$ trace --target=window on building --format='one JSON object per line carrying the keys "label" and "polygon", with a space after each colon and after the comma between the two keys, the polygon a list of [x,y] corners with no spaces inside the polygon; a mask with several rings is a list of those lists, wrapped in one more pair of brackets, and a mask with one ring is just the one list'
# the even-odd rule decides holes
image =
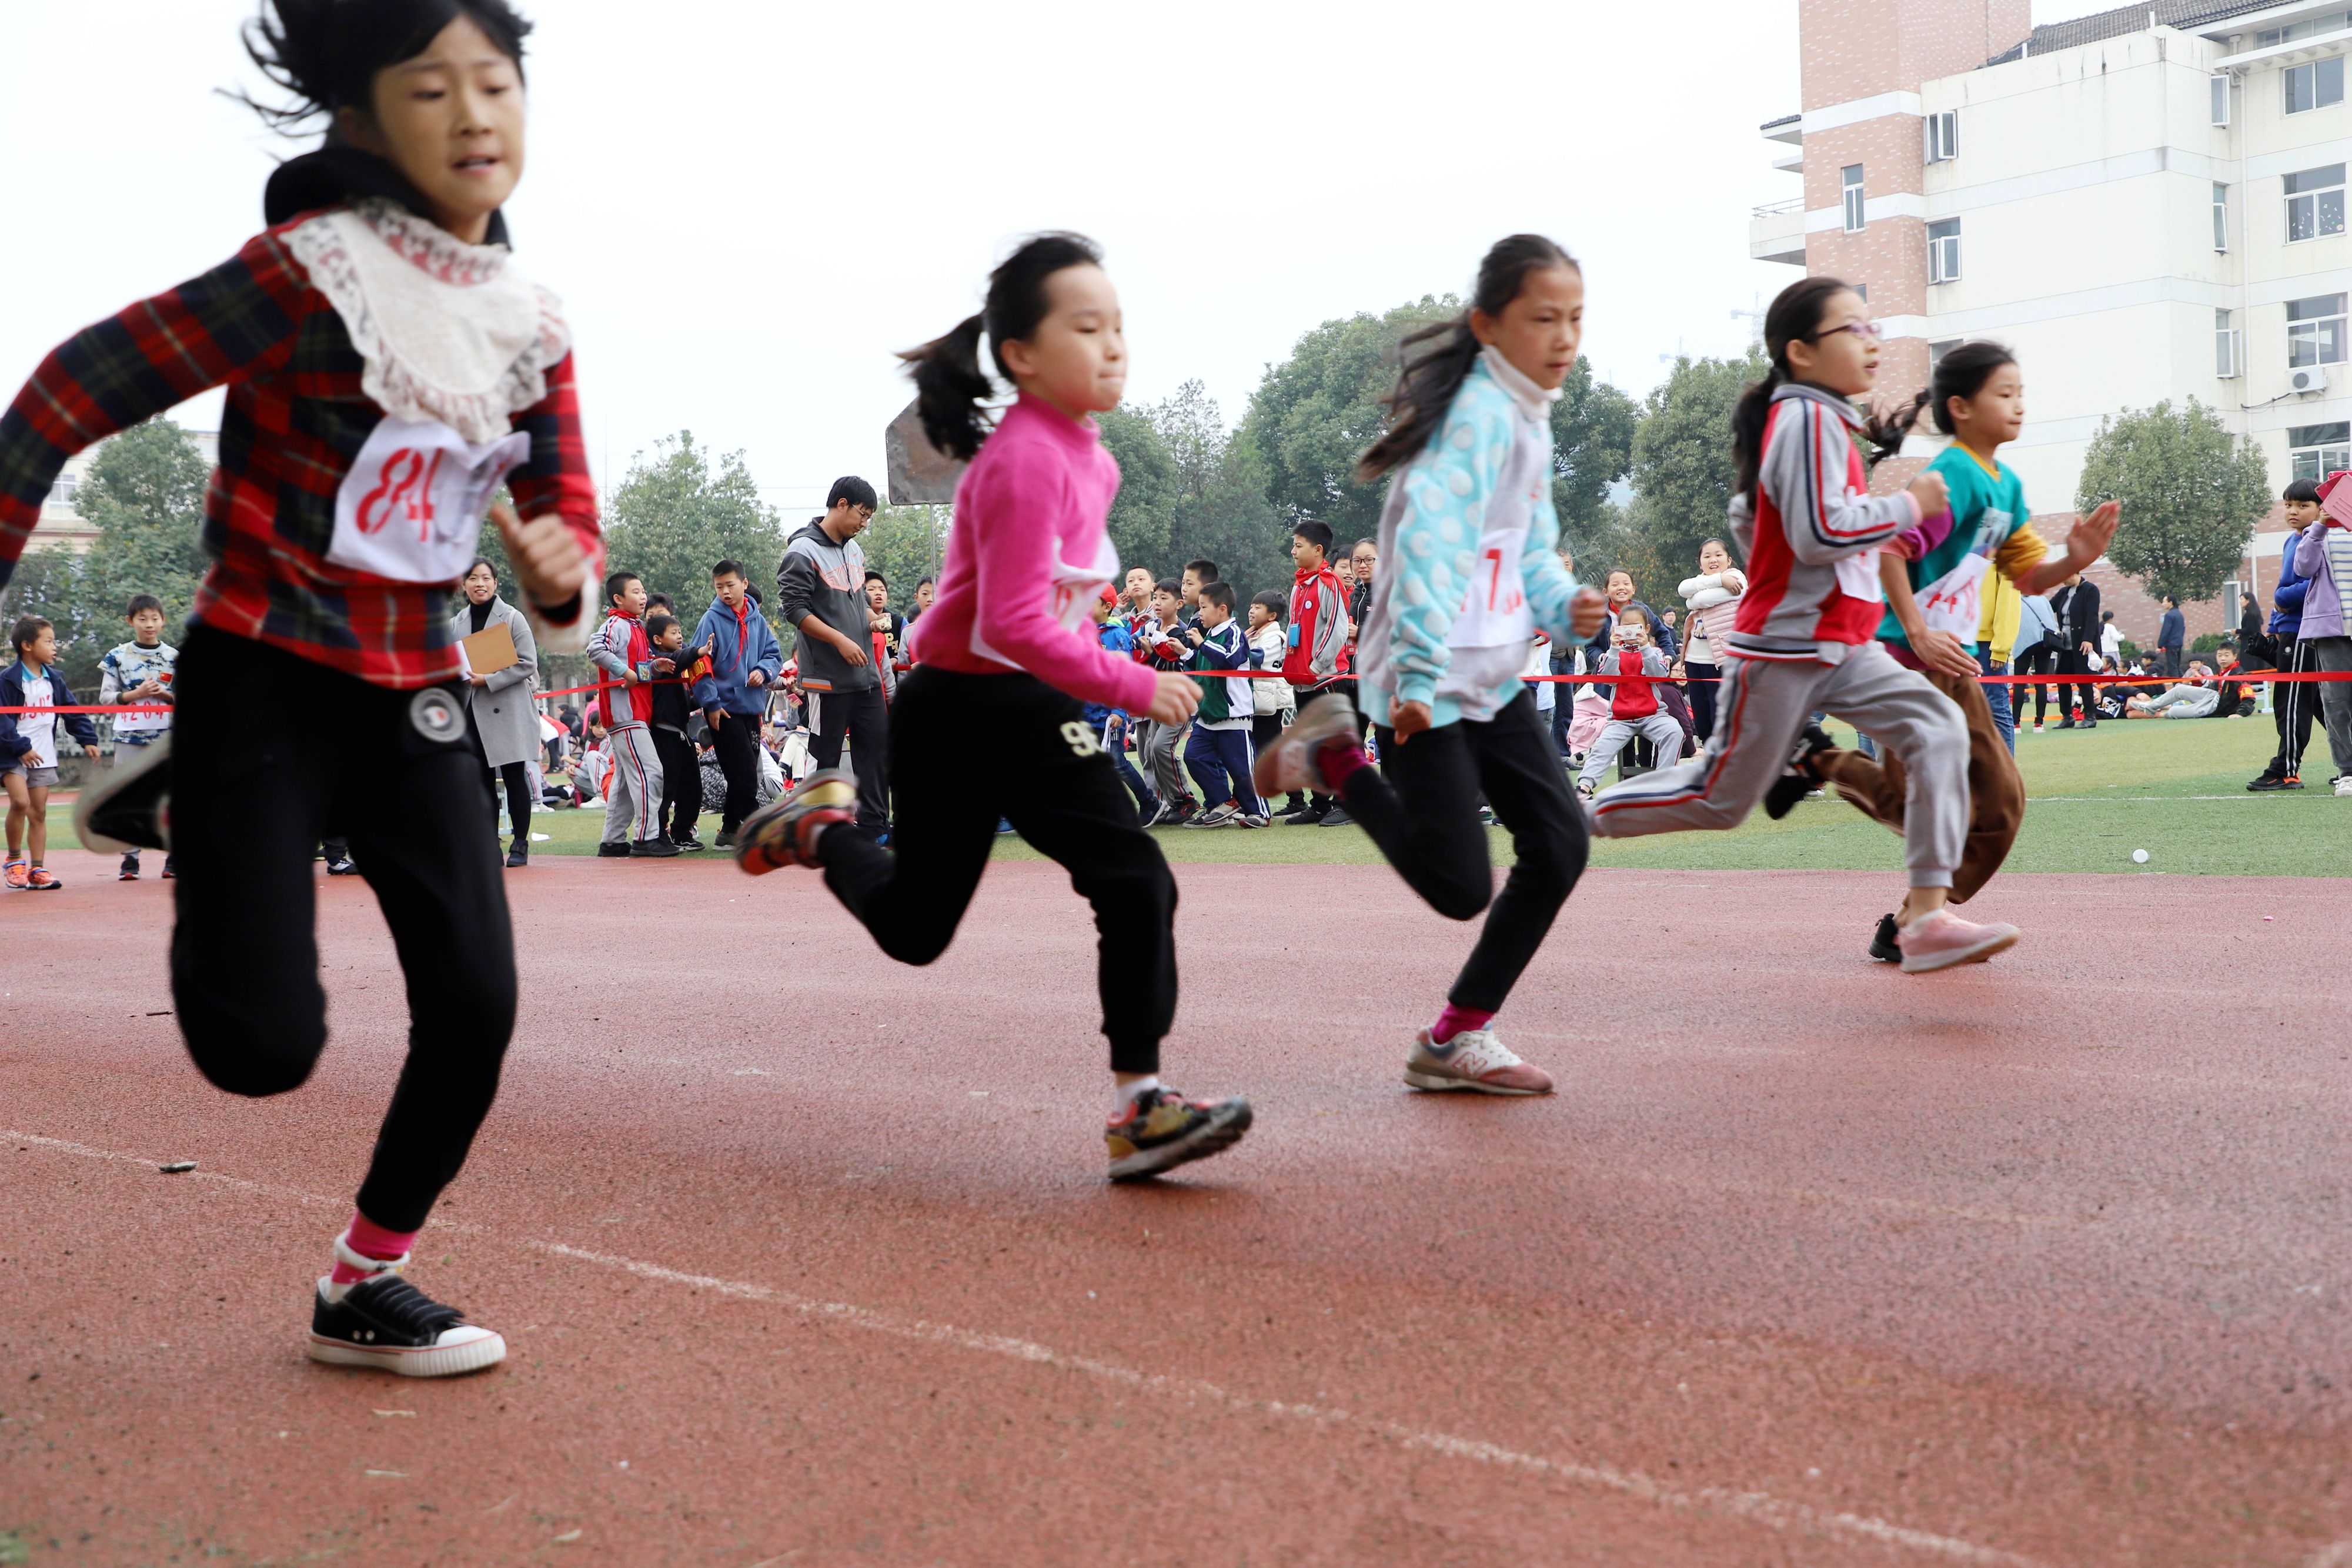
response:
{"label": "window on building", "polygon": [[1945,355],[1960,345],[1963,340],[1956,339],[1933,341],[1929,343],[1930,365],[1931,371],[1937,365]]}
{"label": "window on building", "polygon": [[2227,127],[2230,123],[2230,99],[2231,78],[2227,74],[2216,74],[2208,78],[2210,104],[2210,123],[2216,127]]}
{"label": "window on building", "polygon": [[1926,162],[1932,163],[1954,159],[1958,156],[1957,110],[1927,114],[1924,120],[1926,137]]}
{"label": "window on building", "polygon": [[2218,253],[2228,252],[2228,197],[2229,188],[2225,183],[2214,183],[2211,186],[2211,208],[2214,250]]}
{"label": "window on building", "polygon": [[1844,166],[1842,172],[1842,204],[1843,227],[1849,232],[1860,231],[1865,225],[1864,184],[1864,165]]}
{"label": "window on building", "polygon": [[2344,57],[2336,56],[2292,66],[2282,73],[2284,89],[2284,112],[2291,115],[2342,102],[2344,94]]}
{"label": "window on building", "polygon": [[2242,373],[2239,346],[2239,336],[2233,326],[2232,314],[2230,310],[2216,308],[2215,324],[2216,375],[2221,379],[2234,379]]}
{"label": "window on building", "polygon": [[2286,239],[2291,243],[2345,232],[2345,188],[2346,164],[2340,163],[2287,174],[2284,179],[2286,196]]}
{"label": "window on building", "polygon": [[2279,27],[2257,30],[2254,47],[2268,47],[2352,26],[2352,13],[2340,10],[2315,15]]}
{"label": "window on building", "polygon": [[2287,431],[2292,479],[2319,481],[2331,472],[2352,470],[2352,423],[2339,422],[2332,423],[2291,428]]}
{"label": "window on building", "polygon": [[66,509],[71,509],[79,483],[78,476],[62,473],[56,480],[47,498],[49,503]]}
{"label": "window on building", "polygon": [[1929,224],[1927,229],[1929,282],[1935,285],[1957,280],[1960,275],[1960,225],[1957,219]]}
{"label": "window on building", "polygon": [[2346,359],[2347,294],[2336,294],[2287,301],[2288,365],[2293,368],[2344,362]]}

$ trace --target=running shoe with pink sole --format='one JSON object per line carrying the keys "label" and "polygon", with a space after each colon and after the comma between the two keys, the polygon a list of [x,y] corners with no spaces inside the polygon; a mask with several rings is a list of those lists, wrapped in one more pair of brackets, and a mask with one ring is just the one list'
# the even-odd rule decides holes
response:
{"label": "running shoe with pink sole", "polygon": [[1896,940],[1902,955],[1901,968],[1906,974],[1925,973],[1966,964],[1982,962],[2014,945],[2021,935],[2017,927],[2004,924],[1976,924],[1962,919],[1947,909],[1940,909],[1898,930]]}
{"label": "running shoe with pink sole", "polygon": [[1463,1030],[1443,1045],[1435,1043],[1428,1028],[1420,1030],[1404,1070],[1404,1081],[1412,1087],[1427,1091],[1466,1091],[1503,1095],[1538,1095],[1552,1092],[1553,1082],[1548,1073],[1523,1060],[1504,1045],[1491,1030]]}

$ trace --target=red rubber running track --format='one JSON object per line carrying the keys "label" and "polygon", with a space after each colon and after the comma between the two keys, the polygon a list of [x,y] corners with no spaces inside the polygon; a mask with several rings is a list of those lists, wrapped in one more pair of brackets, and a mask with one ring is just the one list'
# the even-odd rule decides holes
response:
{"label": "red rubber running track", "polygon": [[200,1082],[165,1016],[168,886],[107,882],[110,862],[73,854],[61,894],[5,897],[0,1129],[0,1524],[43,1563],[383,1562],[667,1563],[2251,1564],[2352,1564],[2346,1096],[2352,1015],[2344,882],[2011,876],[1979,901],[2029,936],[1994,966],[1908,978],[1860,956],[1891,875],[1599,872],[1588,878],[1506,1017],[1506,1037],[1562,1081],[1544,1102],[1415,1095],[1398,1082],[1402,1054],[1468,941],[1381,869],[1183,865],[1185,990],[1169,1075],[1188,1091],[1251,1093],[1259,1124],[1237,1151],[1154,1187],[1108,1187],[1097,1133],[1108,1089],[1091,1008],[1091,922],[1051,865],[995,866],[953,951],[928,972],[886,962],[809,875],[744,881],[725,865],[550,860],[513,875],[527,999],[501,1101],[411,1273],[509,1336],[504,1368],[438,1385],[311,1366],[300,1355],[309,1287],[355,1185],[399,1060],[405,1016],[387,938],[358,881],[320,886],[335,1041],[312,1084],[276,1103],[233,1102]]}

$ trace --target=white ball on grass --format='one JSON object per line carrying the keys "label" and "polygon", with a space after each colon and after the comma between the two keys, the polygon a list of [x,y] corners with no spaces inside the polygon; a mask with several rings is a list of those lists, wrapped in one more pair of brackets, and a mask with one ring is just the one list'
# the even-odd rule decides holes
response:
{"label": "white ball on grass", "polygon": [[2136,849],[2132,853],[2132,859],[2135,863],[2146,863],[2149,858],[2148,852],[2144,849]]}

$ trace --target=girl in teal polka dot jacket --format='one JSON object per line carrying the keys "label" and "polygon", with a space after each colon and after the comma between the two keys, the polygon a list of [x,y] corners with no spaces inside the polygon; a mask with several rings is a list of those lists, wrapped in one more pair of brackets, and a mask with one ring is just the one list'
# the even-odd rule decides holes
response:
{"label": "girl in teal polka dot jacket", "polygon": [[[1380,575],[1358,636],[1358,682],[1377,731],[1382,768],[1376,772],[1358,741],[1357,717],[1344,695],[1318,698],[1259,759],[1258,790],[1332,789],[1411,886],[1444,915],[1464,922],[1494,906],[1436,1020],[1415,1038],[1403,1075],[1414,1088],[1521,1095],[1549,1092],[1551,1078],[1506,1048],[1489,1026],[1580,876],[1588,856],[1588,829],[1522,674],[1536,631],[1563,647],[1587,642],[1601,622],[1601,596],[1578,585],[1558,553],[1559,525],[1551,500],[1551,406],[1578,356],[1583,309],[1581,269],[1559,246],[1540,235],[1517,235],[1496,244],[1482,262],[1471,309],[1409,339],[1389,430],[1359,461],[1360,482],[1393,475],[1379,527]],[[1481,798],[1512,833],[1517,861],[1499,895],[1495,894]]]}

